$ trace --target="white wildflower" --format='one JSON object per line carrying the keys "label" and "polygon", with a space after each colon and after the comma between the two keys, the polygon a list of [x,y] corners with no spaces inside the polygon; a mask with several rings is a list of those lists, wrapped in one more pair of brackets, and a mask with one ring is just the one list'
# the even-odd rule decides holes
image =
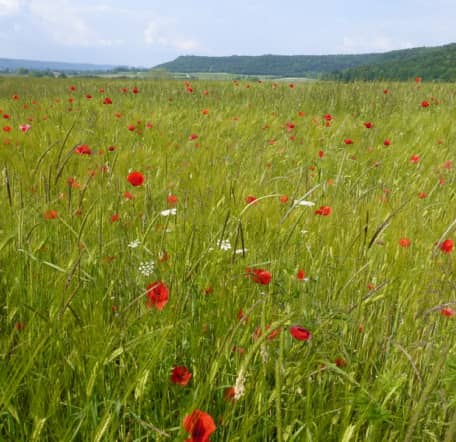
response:
{"label": "white wildflower", "polygon": [[235,390],[234,399],[235,400],[239,400],[245,393],[245,377],[243,372],[242,369],[241,369],[235,383],[234,390]]}
{"label": "white wildflower", "polygon": [[139,239],[137,239],[133,241],[128,244],[128,247],[133,248],[137,248],[141,243]]}
{"label": "white wildflower", "polygon": [[226,251],[231,249],[231,244],[229,240],[230,239],[225,239],[227,240],[222,240],[218,242],[218,245],[219,249],[224,250]]}
{"label": "white wildflower", "polygon": [[315,206],[315,203],[313,202],[301,199],[302,200],[294,200],[293,205],[296,206],[301,206],[310,207]]}
{"label": "white wildflower", "polygon": [[237,249],[235,250],[235,254],[243,254],[247,252],[249,250],[245,248],[245,249],[240,248],[242,249]]}
{"label": "white wildflower", "polygon": [[155,266],[155,265],[154,261],[150,261],[146,262],[141,262],[138,269],[141,274],[145,276],[149,276],[153,273]]}
{"label": "white wildflower", "polygon": [[165,216],[176,215],[177,211],[177,208],[172,208],[170,209],[164,210],[160,212],[161,217],[162,216]]}

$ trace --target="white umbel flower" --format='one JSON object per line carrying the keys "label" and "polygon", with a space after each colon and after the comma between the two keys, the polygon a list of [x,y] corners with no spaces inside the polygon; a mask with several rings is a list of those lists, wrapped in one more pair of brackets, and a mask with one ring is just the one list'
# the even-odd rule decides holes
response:
{"label": "white umbel flower", "polygon": [[155,265],[154,261],[150,261],[146,262],[141,262],[138,269],[141,274],[145,276],[149,276],[153,273],[155,266]]}

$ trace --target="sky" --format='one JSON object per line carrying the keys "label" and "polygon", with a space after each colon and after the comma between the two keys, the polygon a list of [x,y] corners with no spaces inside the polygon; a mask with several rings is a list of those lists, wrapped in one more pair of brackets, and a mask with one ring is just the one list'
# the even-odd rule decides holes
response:
{"label": "sky", "polygon": [[421,46],[433,46],[456,42],[456,0],[273,0],[199,0],[112,0],[0,0],[0,58],[11,58],[149,67],[171,60],[180,55],[201,55],[218,56],[231,55],[294,54],[308,55],[379,52]]}

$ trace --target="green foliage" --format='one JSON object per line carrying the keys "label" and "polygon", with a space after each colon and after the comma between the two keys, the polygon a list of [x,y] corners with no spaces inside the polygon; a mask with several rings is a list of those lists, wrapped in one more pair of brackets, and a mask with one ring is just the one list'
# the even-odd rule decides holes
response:
{"label": "green foliage", "polygon": [[396,51],[394,57],[390,56],[377,60],[373,63],[338,71],[327,76],[326,78],[343,81],[368,80],[376,80],[405,81],[420,76],[427,81],[443,81],[452,82],[456,81],[456,44],[432,48],[423,48],[406,51]]}
{"label": "green foliage", "polygon": [[270,75],[278,77],[306,77],[345,81],[364,80],[391,80],[402,81],[421,76],[427,80],[456,81],[456,43],[444,46],[427,48],[423,47],[379,53],[348,55],[337,55],[307,56],[303,55],[287,56],[272,55],[254,56],[207,57],[199,56],[181,56],[173,61],[159,65],[157,68],[164,68],[172,72],[196,73],[201,72],[221,72],[245,75]]}
{"label": "green foliage", "polygon": [[[1,134],[0,139],[0,399],[0,440],[13,441],[164,441],[185,440],[182,419],[197,408],[211,414],[217,426],[211,441],[325,441],[450,441],[456,433],[456,317],[443,316],[442,308],[456,306],[456,260],[438,248],[439,240],[455,238],[456,182],[454,160],[456,98],[451,85],[438,83],[352,83],[312,82],[295,84],[234,81],[195,81],[189,86],[174,80],[4,78],[0,79]],[[162,280],[169,288],[169,301],[162,310],[147,307],[147,285]],[[186,366],[193,375],[187,387],[175,384],[169,379],[174,366]],[[256,284],[246,268],[262,268],[273,274],[270,285]],[[288,327],[296,324],[309,329],[314,337],[306,342],[293,339]],[[132,170],[144,173],[145,184],[134,188],[126,178]],[[224,389],[237,385],[240,398],[227,401]],[[329,217],[314,214],[321,205],[332,208]],[[75,153],[82,144],[90,148],[92,155]],[[293,203],[302,199],[315,203],[314,208]],[[410,247],[400,247],[401,238],[410,238]],[[221,240],[229,240],[232,248],[220,249]],[[298,269],[304,269],[307,280],[297,279]],[[166,198],[171,194],[178,196],[176,207]],[[247,196],[256,196],[257,202],[246,204]],[[424,99],[432,103],[426,109],[419,105]],[[18,128],[26,123],[32,125],[27,132]],[[177,215],[163,215],[174,206]]]}

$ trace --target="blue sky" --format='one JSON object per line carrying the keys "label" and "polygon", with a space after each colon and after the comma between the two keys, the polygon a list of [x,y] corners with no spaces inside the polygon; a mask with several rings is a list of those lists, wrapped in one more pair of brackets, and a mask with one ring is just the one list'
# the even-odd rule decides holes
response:
{"label": "blue sky", "polygon": [[119,65],[152,66],[184,54],[207,55],[312,54],[380,52],[418,46],[433,46],[456,41],[456,0],[379,0],[375,1],[345,0],[291,0],[287,1],[209,0],[161,0],[0,0],[0,58],[20,58]]}

